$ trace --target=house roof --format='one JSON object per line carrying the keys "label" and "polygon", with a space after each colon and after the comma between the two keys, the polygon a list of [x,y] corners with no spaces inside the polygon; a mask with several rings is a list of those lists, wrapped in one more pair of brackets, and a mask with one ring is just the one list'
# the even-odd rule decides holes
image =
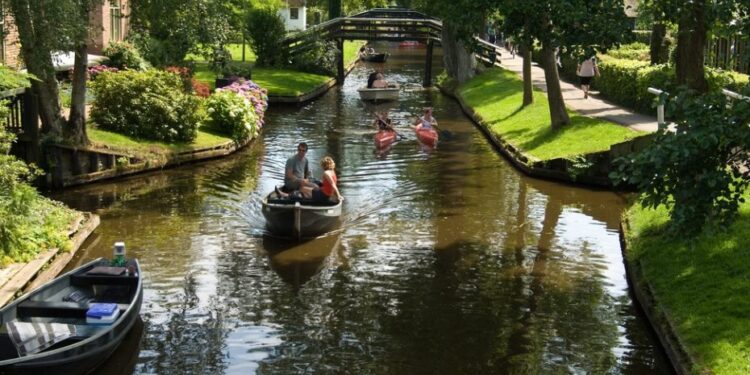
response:
{"label": "house roof", "polygon": [[304,0],[287,0],[286,2],[288,7],[305,7],[306,5],[306,1]]}

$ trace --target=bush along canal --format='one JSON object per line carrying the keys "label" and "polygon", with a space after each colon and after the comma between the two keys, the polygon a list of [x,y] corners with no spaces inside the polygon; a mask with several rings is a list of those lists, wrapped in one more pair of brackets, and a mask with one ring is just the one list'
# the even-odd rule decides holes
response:
{"label": "bush along canal", "polygon": [[[341,85],[315,101],[299,107],[274,107],[267,113],[265,130],[250,147],[226,158],[133,177],[124,180],[69,189],[55,196],[77,210],[98,212],[102,224],[71,264],[71,268],[93,257],[109,255],[113,241],[127,240],[129,254],[138,257],[144,272],[143,336],[140,346],[122,348],[136,358],[135,373],[338,373],[377,374],[582,373],[665,374],[673,369],[630,296],[618,240],[619,219],[625,203],[620,195],[527,178],[500,156],[454,100],[434,90],[421,90],[425,51],[418,48],[386,49],[392,56],[382,68],[386,79],[402,86],[399,102],[362,103],[357,92],[375,66],[359,64]],[[346,197],[340,230],[324,238],[292,243],[267,235],[259,201],[282,181],[284,165],[300,141],[306,141],[313,174],[320,177],[319,159],[329,154],[336,161],[340,192]],[[432,107],[441,128],[437,148],[421,147],[410,127],[423,107]],[[386,148],[374,149],[373,112],[388,110],[401,137]]]}

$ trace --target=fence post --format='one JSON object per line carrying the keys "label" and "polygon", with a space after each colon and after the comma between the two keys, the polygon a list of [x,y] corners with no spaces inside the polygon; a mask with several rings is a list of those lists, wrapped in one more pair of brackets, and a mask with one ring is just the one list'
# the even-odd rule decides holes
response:
{"label": "fence post", "polygon": [[432,70],[433,50],[434,42],[430,39],[427,43],[426,59],[425,64],[425,73],[423,83],[423,87],[432,87],[432,80],[431,82],[432,75]]}
{"label": "fence post", "polygon": [[659,128],[665,124],[664,113],[664,105],[667,99],[669,94],[667,92],[651,87],[646,90],[650,93],[658,96],[657,113],[657,121]]}
{"label": "fence post", "polygon": [[21,120],[24,137],[27,143],[28,147],[26,151],[26,161],[32,163],[39,165],[41,159],[39,119],[38,110],[38,105],[36,96],[31,87],[25,89],[22,100],[23,106],[21,116]]}
{"label": "fence post", "polygon": [[344,56],[344,41],[341,37],[336,41],[338,50],[340,51],[337,61],[337,83],[342,85],[345,77]]}

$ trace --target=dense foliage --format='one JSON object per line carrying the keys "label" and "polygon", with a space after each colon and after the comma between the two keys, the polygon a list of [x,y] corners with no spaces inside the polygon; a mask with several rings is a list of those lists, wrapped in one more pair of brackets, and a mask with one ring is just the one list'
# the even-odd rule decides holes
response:
{"label": "dense foliage", "polygon": [[119,69],[129,69],[142,70],[146,68],[145,62],[140,53],[133,43],[126,42],[111,42],[103,51],[103,55],[108,58],[107,65]]}
{"label": "dense foliage", "polygon": [[336,75],[336,61],[337,57],[340,52],[333,41],[316,38],[308,42],[310,48],[299,54],[292,57],[291,64],[293,69],[310,73],[332,76]]}
{"label": "dense foliage", "polygon": [[669,104],[669,112],[676,119],[673,131],[662,125],[656,133],[654,142],[642,152],[619,160],[619,169],[611,174],[614,179],[637,186],[642,193],[641,202],[643,206],[655,208],[664,205],[670,209],[671,228],[675,234],[697,234],[707,223],[725,225],[733,219],[750,180],[750,161],[747,157],[747,151],[750,144],[750,104],[747,100],[728,103],[727,97],[720,92],[714,91],[708,94],[698,95],[694,92],[683,90]]}
{"label": "dense foliage", "polygon": [[[5,120],[0,125],[0,264],[6,264],[13,261],[28,261],[40,251],[55,247],[65,250],[70,248],[71,244],[68,238],[66,230],[72,219],[73,214],[70,210],[41,196],[29,183],[38,173],[36,169],[27,165],[9,154],[10,147],[15,137],[5,130]],[[0,119],[7,118],[8,108],[4,102],[0,102]]]}
{"label": "dense foliage", "polygon": [[252,48],[257,57],[257,62],[259,65],[272,66],[285,62],[284,50],[282,46],[283,39],[286,34],[285,27],[283,21],[276,11],[272,9],[259,8],[255,8],[248,11],[246,21],[247,27],[246,32],[252,44]]}
{"label": "dense foliage", "polygon": [[22,73],[3,65],[0,65],[0,91],[8,90],[25,87],[29,87],[31,78],[28,74]]}
{"label": "dense foliage", "polygon": [[206,102],[207,119],[206,124],[207,128],[229,136],[239,143],[257,135],[258,130],[264,125],[264,113],[268,105],[265,91],[252,81],[246,80],[240,80],[224,88],[218,89]]}
{"label": "dense foliage", "polygon": [[117,73],[102,73],[91,85],[97,97],[91,109],[91,118],[101,128],[137,138],[175,142],[190,142],[196,137],[196,130],[199,119],[197,113],[200,99],[185,90],[184,83],[178,75],[158,70],[141,71],[124,71]]}

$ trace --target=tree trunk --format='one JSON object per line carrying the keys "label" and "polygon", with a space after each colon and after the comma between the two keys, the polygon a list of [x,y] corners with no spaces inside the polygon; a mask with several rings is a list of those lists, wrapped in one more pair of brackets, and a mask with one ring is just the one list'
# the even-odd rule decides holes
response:
{"label": "tree trunk", "polygon": [[533,90],[531,72],[532,53],[530,45],[526,44],[527,45],[522,46],[523,70],[522,70],[524,94],[523,92],[523,106],[529,105],[533,103]]}
{"label": "tree trunk", "polygon": [[704,1],[694,1],[686,4],[679,18],[678,30],[678,38],[676,56],[676,76],[678,85],[686,85],[691,89],[704,93],[708,91],[708,84],[705,77],[704,66],[704,62],[705,48],[707,36],[707,27],[705,17],[705,5]]}
{"label": "tree trunk", "polygon": [[476,59],[473,53],[467,47],[464,42],[458,39],[457,34],[453,26],[446,22],[444,22],[441,41],[443,49],[443,57],[445,68],[449,76],[455,79],[459,85],[473,78],[476,68]]}
{"label": "tree trunk", "polygon": [[662,50],[664,47],[664,39],[666,36],[666,25],[663,23],[653,23],[652,30],[650,40],[650,61],[651,65],[659,64],[665,62],[662,59],[663,54]]}
{"label": "tree trunk", "polygon": [[59,100],[59,92],[50,50],[47,46],[44,33],[40,30],[35,29],[35,24],[43,23],[44,13],[37,4],[31,5],[29,0],[11,0],[10,5],[21,43],[21,52],[28,72],[40,79],[32,81],[32,89],[38,100],[39,113],[42,123],[42,136],[61,137],[64,120],[61,114],[61,108]]}
{"label": "tree trunk", "polygon": [[70,113],[67,126],[64,133],[65,139],[76,145],[88,145],[88,140],[86,130],[86,112],[85,108],[87,65],[87,43],[80,42],[75,52],[74,71],[73,76],[71,106]]}
{"label": "tree trunk", "polygon": [[555,51],[552,47],[545,45],[541,51],[541,62],[543,66],[545,74],[545,80],[547,88],[547,94],[550,113],[551,125],[553,128],[557,129],[570,123],[570,119],[566,110],[564,100],[562,94],[556,60]]}

